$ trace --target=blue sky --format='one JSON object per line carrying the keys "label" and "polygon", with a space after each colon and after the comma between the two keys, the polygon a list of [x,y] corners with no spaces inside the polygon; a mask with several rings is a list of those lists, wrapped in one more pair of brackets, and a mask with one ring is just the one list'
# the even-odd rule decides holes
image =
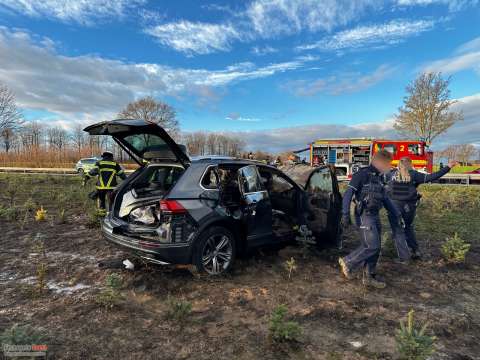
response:
{"label": "blue sky", "polygon": [[12,88],[27,117],[69,128],[111,118],[128,102],[148,94],[174,105],[183,131],[205,130],[234,132],[246,139],[250,147],[277,150],[300,146],[318,137],[352,136],[395,136],[391,126],[391,119],[402,102],[405,86],[422,71],[441,71],[451,78],[452,97],[459,100],[455,108],[464,111],[465,121],[438,140],[437,147],[456,142],[480,143],[480,4],[478,0],[395,0],[389,1],[367,0],[335,1],[293,0],[209,1],[88,0],[0,0],[0,81]]}

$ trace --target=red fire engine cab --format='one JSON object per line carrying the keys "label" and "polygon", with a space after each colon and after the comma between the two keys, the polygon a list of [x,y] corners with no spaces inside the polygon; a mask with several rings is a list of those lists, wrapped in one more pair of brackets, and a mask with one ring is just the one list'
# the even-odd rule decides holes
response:
{"label": "red fire engine cab", "polygon": [[392,140],[368,138],[348,138],[346,139],[320,139],[310,144],[310,165],[315,166],[326,164],[334,164],[337,170],[337,175],[350,177],[354,173],[362,167],[369,165],[372,155],[381,149],[389,151],[393,155],[392,165],[396,166],[401,158],[407,156],[411,158],[414,167],[419,171],[431,173],[433,164],[433,153],[427,150],[427,145],[425,141],[411,140]]}

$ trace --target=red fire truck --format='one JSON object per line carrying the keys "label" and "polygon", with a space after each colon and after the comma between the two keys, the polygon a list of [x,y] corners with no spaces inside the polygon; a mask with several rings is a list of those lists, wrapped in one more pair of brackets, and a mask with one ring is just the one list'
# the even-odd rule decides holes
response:
{"label": "red fire truck", "polygon": [[433,153],[428,151],[426,142],[415,140],[394,140],[367,138],[347,138],[345,139],[320,139],[310,144],[310,162],[312,166],[317,166],[323,164],[332,164],[336,166],[337,170],[337,175],[350,177],[354,173],[362,167],[369,165],[372,155],[380,149],[384,149],[393,154],[392,166],[396,166],[401,158],[407,156],[411,158],[413,165],[417,170],[432,173],[433,159]]}

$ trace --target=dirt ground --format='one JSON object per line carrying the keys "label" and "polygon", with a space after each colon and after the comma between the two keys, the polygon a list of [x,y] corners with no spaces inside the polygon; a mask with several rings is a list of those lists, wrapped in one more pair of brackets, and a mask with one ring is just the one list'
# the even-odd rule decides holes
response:
{"label": "dirt ground", "polygon": [[[101,260],[132,258],[103,240],[93,215],[93,205],[86,195],[90,189],[80,188],[80,180],[75,177],[0,175],[0,334],[15,324],[28,325],[44,335],[52,359],[330,359],[397,359],[395,333],[408,311],[413,308],[420,323],[429,322],[429,332],[437,336],[435,359],[480,359],[480,189],[431,185],[423,188],[424,198],[418,221],[418,234],[426,259],[407,266],[394,263],[391,243],[386,243],[378,268],[389,284],[385,290],[365,289],[360,280],[346,281],[339,274],[336,258],[357,245],[356,232],[345,233],[345,250],[320,251],[293,245],[279,251],[263,249],[237,262],[232,273],[225,277],[213,278],[201,276],[189,268],[144,266],[133,271],[98,268]],[[268,324],[272,310],[281,303],[287,305],[290,319],[300,323],[304,333],[298,342],[277,344],[269,338]],[[461,265],[448,265],[442,260],[439,248],[441,243],[455,232],[472,244],[466,263]],[[118,273],[124,281],[121,291],[123,298],[117,306],[108,309],[98,303],[98,294],[105,288],[105,280],[110,273]],[[183,321],[168,320],[166,316],[171,298],[191,302],[193,312]],[[39,280],[38,269],[40,257],[46,262],[46,291],[37,295],[35,288]],[[284,263],[293,256],[298,267],[289,279]],[[47,210],[46,221],[34,221],[35,210],[41,206]]]}

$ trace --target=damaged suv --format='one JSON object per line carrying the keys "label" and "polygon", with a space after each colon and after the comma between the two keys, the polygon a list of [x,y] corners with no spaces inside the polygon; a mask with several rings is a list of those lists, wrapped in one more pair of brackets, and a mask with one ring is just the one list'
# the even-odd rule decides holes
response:
{"label": "damaged suv", "polygon": [[303,172],[298,183],[278,169],[256,161],[215,156],[192,159],[187,156],[185,149],[171,138],[164,129],[153,123],[140,120],[113,120],[88,126],[85,131],[92,135],[109,135],[141,166],[113,191],[110,209],[102,224],[102,231],[108,240],[132,251],[143,259],[160,264],[194,264],[201,273],[218,274],[228,271],[233,265],[237,255],[255,247],[272,244],[282,244],[296,240],[308,242],[323,246],[336,245],[339,238],[339,216],[341,201],[337,180],[330,167],[309,168]]}

